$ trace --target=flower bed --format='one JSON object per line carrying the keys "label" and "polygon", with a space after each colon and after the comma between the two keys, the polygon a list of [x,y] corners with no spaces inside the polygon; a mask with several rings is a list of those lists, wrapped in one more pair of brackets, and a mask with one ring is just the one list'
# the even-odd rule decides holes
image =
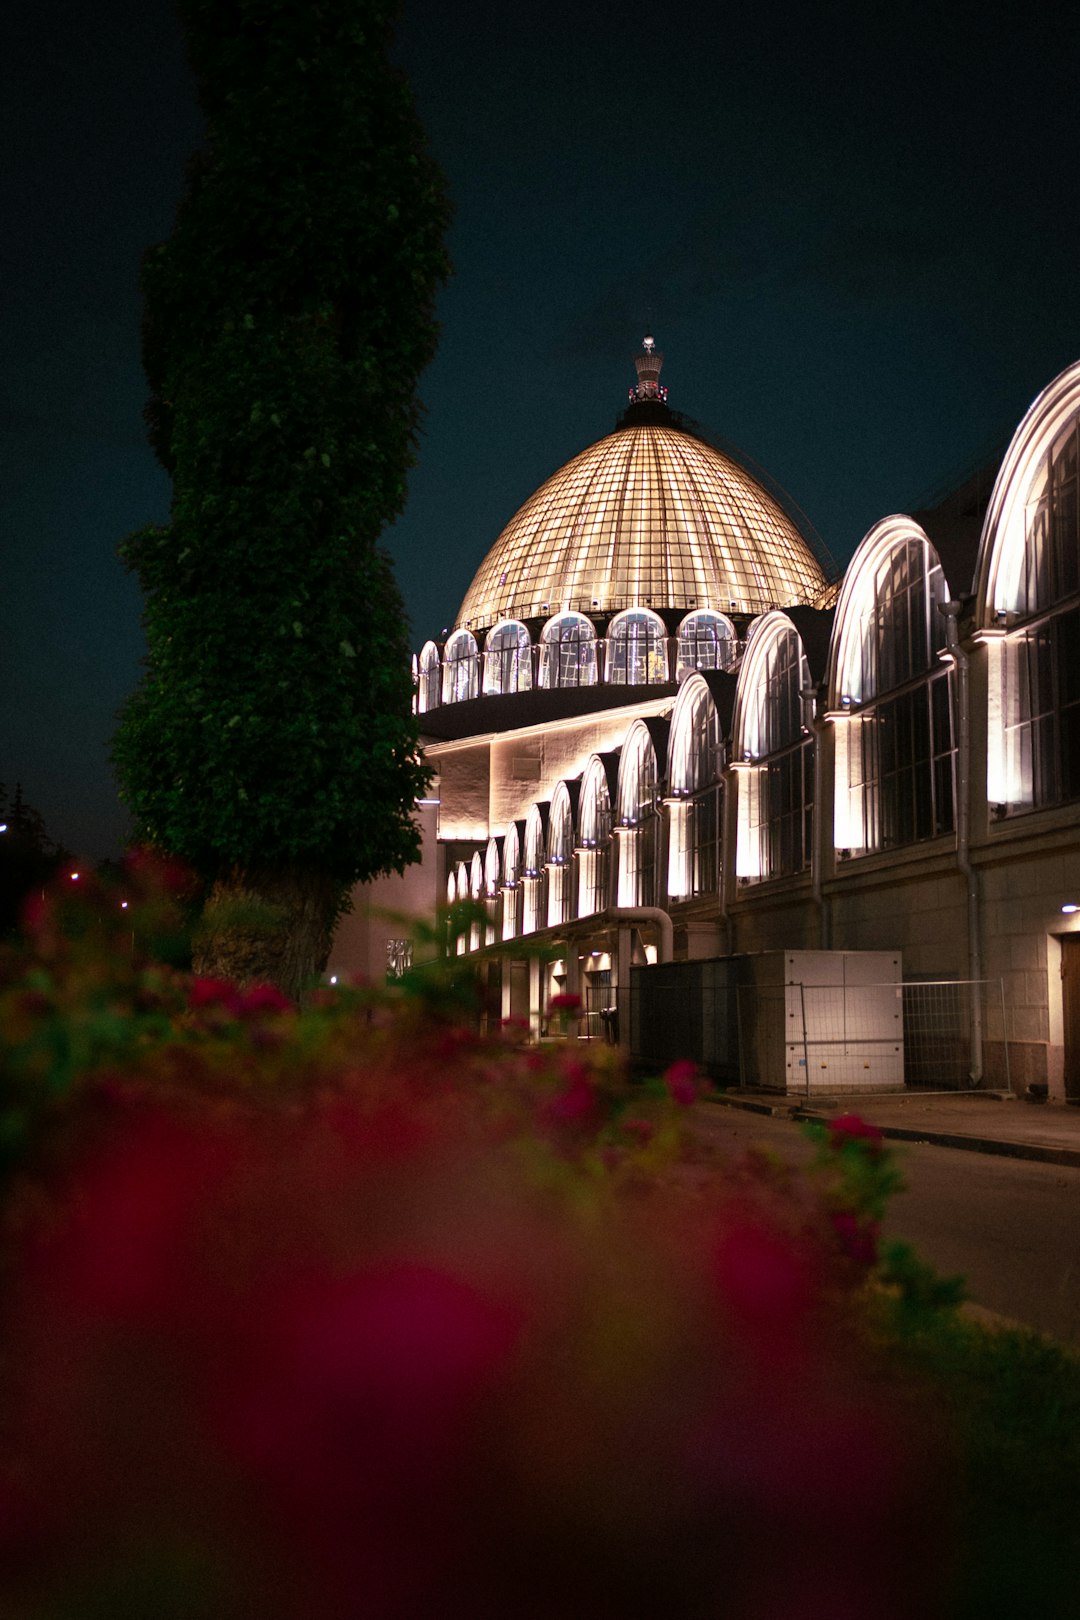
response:
{"label": "flower bed", "polygon": [[0,1475],[0,1614],[146,1616],[610,1616],[881,1617],[942,1613],[960,1461],[921,1372],[900,1364],[882,1324],[899,1299],[920,1332],[948,1294],[912,1261],[878,1257],[876,1225],[897,1174],[879,1135],[855,1118],[831,1122],[808,1173],[753,1155],[736,1167],[711,1164],[686,1127],[700,1088],[686,1064],[646,1087],[629,1084],[612,1049],[528,1048],[517,1031],[486,1041],[454,1023],[437,980],[410,996],[356,986],[320,995],[301,1013],[272,991],[187,979],[127,951],[108,907],[99,926],[46,907],[3,967],[0,1036],[7,1159]]}

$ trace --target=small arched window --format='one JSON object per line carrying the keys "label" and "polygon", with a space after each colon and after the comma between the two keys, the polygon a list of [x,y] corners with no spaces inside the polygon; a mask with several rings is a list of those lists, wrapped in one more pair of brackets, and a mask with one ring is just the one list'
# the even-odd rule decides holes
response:
{"label": "small arched window", "polygon": [[976,622],[985,634],[988,678],[987,794],[996,815],[1020,813],[1080,799],[1080,366],[1078,362],[1059,375],[1039,396],[1016,431],[997,477],[982,536],[976,578]]}
{"label": "small arched window", "polygon": [[502,886],[503,896],[502,939],[507,940],[512,939],[520,932],[521,920],[521,854],[523,827],[521,823],[512,820],[507,829],[503,846]]}
{"label": "small arched window", "polygon": [[478,696],[479,678],[479,656],[476,642],[470,631],[461,629],[454,632],[445,644],[442,692],[442,702],[447,703],[466,701]]}
{"label": "small arched window", "polygon": [[730,620],[724,615],[709,609],[701,609],[687,615],[679,625],[676,679],[681,682],[696,671],[731,670],[738,659],[738,643],[734,628]]}
{"label": "small arched window", "polygon": [[542,688],[555,688],[589,686],[597,684],[596,632],[592,624],[583,614],[568,612],[559,615],[545,624],[541,632],[539,684]]}
{"label": "small arched window", "polygon": [[524,896],[523,915],[523,932],[530,933],[546,925],[546,856],[548,808],[546,803],[532,805],[526,819],[522,866],[522,883]]}
{"label": "small arched window", "polygon": [[898,516],[882,520],[863,540],[846,572],[838,604],[827,703],[834,717],[834,845],[853,854],[904,845],[951,831],[954,823],[954,750],[952,716],[952,671],[941,659],[946,643],[946,620],[940,609],[948,594],[940,562],[924,532],[910,519]]}
{"label": "small arched window", "polygon": [[738,789],[738,837],[736,867],[739,877],[758,879],[792,875],[803,871],[810,862],[813,806],[813,744],[809,668],[799,634],[787,615],[775,609],[754,623],[740,670],[733,733]]}
{"label": "small arched window", "polygon": [[616,764],[614,756],[593,755],[589,761],[583,776],[580,797],[578,915],[588,916],[604,910],[610,902],[611,849],[613,820],[612,801]]}
{"label": "small arched window", "polygon": [[441,678],[441,663],[438,645],[432,641],[428,641],[419,655],[418,668],[418,686],[417,705],[419,713],[425,713],[435,708],[440,701]]}
{"label": "small arched window", "polygon": [[530,690],[532,686],[532,644],[527,627],[518,621],[507,620],[493,627],[486,637],[483,659],[483,690],[485,694],[498,695]]}
{"label": "small arched window", "polygon": [[662,684],[668,681],[668,667],[665,626],[657,614],[645,608],[635,608],[620,613],[612,620],[608,630],[607,647],[606,680],[613,684],[635,685]]}
{"label": "small arched window", "polygon": [[719,716],[705,678],[695,673],[683,683],[672,717],[668,765],[669,821],[668,894],[673,898],[715,893],[719,887],[723,752]]}
{"label": "small arched window", "polygon": [[568,921],[573,914],[574,884],[574,811],[578,785],[574,784],[573,792],[564,780],[557,784],[552,797],[547,840],[548,895],[547,922],[550,927]]}
{"label": "small arched window", "polygon": [[483,932],[484,944],[491,945],[501,938],[501,905],[502,897],[500,884],[501,868],[499,841],[492,837],[488,841],[484,851],[482,867],[482,903],[486,915]]}
{"label": "small arched window", "polygon": [[651,905],[657,903],[660,780],[655,747],[649,727],[640,719],[631,726],[620,756],[616,812],[618,835],[618,863],[617,892],[619,905]]}

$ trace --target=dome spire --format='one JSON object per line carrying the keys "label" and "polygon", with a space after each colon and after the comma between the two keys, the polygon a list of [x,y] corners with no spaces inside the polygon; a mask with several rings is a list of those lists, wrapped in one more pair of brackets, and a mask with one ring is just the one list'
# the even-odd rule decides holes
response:
{"label": "dome spire", "polygon": [[645,334],[640,352],[633,358],[638,380],[636,385],[630,389],[629,396],[631,403],[643,401],[659,401],[666,404],[667,389],[659,384],[659,378],[664,358],[663,353],[656,349],[654,336]]}

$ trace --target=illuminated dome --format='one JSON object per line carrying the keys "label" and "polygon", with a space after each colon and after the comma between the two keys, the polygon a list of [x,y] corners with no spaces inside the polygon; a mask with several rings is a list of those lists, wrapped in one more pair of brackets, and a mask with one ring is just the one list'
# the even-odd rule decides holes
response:
{"label": "illuminated dome", "polygon": [[658,379],[662,359],[649,338],[636,361],[639,381],[618,429],[575,457],[546,481],[512,518],[486,556],[465,596],[456,623],[476,631],[506,620],[537,620],[571,609],[592,616],[640,606],[684,611],[699,606],[755,616],[772,608],[816,603],[827,587],[826,577],[808,542],[776,500],[739,464],[684,429],[667,406]]}

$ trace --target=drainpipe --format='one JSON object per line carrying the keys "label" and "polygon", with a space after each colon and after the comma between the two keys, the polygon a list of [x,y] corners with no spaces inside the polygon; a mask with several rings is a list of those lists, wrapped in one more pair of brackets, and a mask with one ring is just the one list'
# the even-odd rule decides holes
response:
{"label": "drainpipe", "polygon": [[972,1041],[971,1079],[978,1085],[983,1075],[983,1035],[980,984],[982,974],[981,926],[978,875],[970,860],[970,800],[971,778],[970,703],[969,657],[961,647],[957,625],[963,604],[957,600],[940,604],[946,623],[947,648],[953,659],[957,673],[957,697],[956,706],[958,725],[957,752],[957,866],[966,886],[968,951],[968,969],[970,982],[970,1018]]}
{"label": "drainpipe", "polygon": [[735,922],[730,909],[730,895],[737,880],[735,874],[738,821],[738,788],[737,773],[727,764],[722,771],[722,812],[719,899],[719,910],[723,941],[722,954],[730,957],[734,952]]}
{"label": "drainpipe", "polygon": [[824,754],[827,723],[817,715],[817,689],[808,687],[799,694],[814,706],[811,724],[814,740],[813,797],[813,823],[811,849],[811,876],[812,900],[817,914],[818,930],[818,948],[823,951],[831,949],[831,931],[828,910],[823,894],[823,873],[825,842],[830,830],[831,818],[825,815],[824,790]]}

